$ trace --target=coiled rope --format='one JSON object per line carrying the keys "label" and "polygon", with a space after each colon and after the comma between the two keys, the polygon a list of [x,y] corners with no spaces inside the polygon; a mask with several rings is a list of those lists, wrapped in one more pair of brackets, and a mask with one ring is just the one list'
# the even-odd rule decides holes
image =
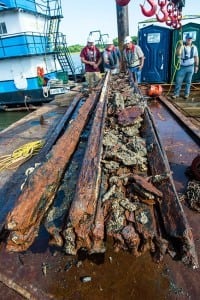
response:
{"label": "coiled rope", "polygon": [[22,146],[13,151],[13,153],[9,155],[0,156],[0,171],[7,169],[14,169],[21,165],[23,163],[28,160],[34,155],[36,155],[43,146],[44,145],[44,141],[40,140],[36,141],[35,141],[25,144]]}
{"label": "coiled rope", "polygon": [[[176,52],[179,45],[181,45],[182,47],[183,43],[182,39],[179,39],[176,44],[173,58],[173,62],[174,70],[170,84],[170,87],[166,95],[170,95],[169,94],[171,91],[174,80],[177,70],[181,69],[180,68],[180,58],[177,59],[177,62],[176,60],[177,54]],[[182,36],[182,28],[179,32],[179,36]]]}

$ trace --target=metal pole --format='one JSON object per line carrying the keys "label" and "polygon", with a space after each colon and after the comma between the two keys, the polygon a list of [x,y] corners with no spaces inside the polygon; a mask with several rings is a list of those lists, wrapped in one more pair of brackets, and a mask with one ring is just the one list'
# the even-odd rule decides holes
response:
{"label": "metal pole", "polygon": [[120,6],[117,4],[116,3],[117,16],[117,20],[118,34],[118,38],[119,48],[121,52],[123,49],[123,45],[124,39],[128,34],[129,36],[129,28],[128,11],[128,5],[124,6]]}

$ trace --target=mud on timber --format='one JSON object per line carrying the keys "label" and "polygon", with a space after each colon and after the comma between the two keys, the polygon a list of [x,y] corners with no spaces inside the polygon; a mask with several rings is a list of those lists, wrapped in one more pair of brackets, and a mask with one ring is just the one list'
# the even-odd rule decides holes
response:
{"label": "mud on timber", "polygon": [[[151,115],[140,97],[133,94],[127,79],[115,78],[116,81],[110,82],[110,89],[108,97],[108,119],[105,114],[107,97],[106,81],[104,82],[102,92],[98,101],[95,115],[89,120],[86,113],[98,100],[94,97],[90,96],[75,115],[73,123],[71,122],[50,151],[46,151],[43,155],[48,154],[48,160],[38,167],[26,181],[25,188],[19,196],[14,207],[2,223],[8,231],[2,230],[5,235],[5,246],[9,249],[22,253],[18,255],[14,253],[8,255],[3,242],[1,256],[19,259],[11,264],[20,267],[21,276],[30,258],[35,256],[30,253],[44,250],[48,245],[48,237],[41,222],[43,219],[46,228],[52,236],[51,242],[56,248],[50,246],[46,252],[48,256],[48,262],[43,262],[39,268],[43,275],[43,284],[55,262],[56,255],[61,269],[64,260],[68,260],[65,271],[75,265],[80,268],[85,257],[99,263],[103,255],[94,257],[88,253],[105,252],[105,248],[112,252],[110,246],[113,239],[115,250],[128,250],[134,256],[143,255],[149,249],[158,262],[168,252],[177,259],[182,259],[193,266],[197,266],[197,260],[191,233],[180,204],[171,181],[170,172],[162,150],[152,147],[157,143],[155,134],[148,128],[145,132],[145,127],[152,126]],[[54,298],[59,299],[70,299],[62,294],[66,292],[64,288],[56,293],[51,289],[59,290],[58,286],[42,286],[35,276],[32,281],[37,286],[37,290],[32,283],[26,291],[27,279],[17,276],[13,282],[13,287],[27,298],[34,294],[36,299]],[[160,152],[162,169],[149,170],[147,158],[153,160],[153,155]],[[166,186],[175,201],[175,207],[172,202],[168,208],[162,200],[163,196],[161,187]],[[162,208],[165,212],[178,206],[177,214],[172,215],[172,226],[162,213]],[[77,257],[69,260],[59,252],[64,251],[73,254]],[[87,133],[83,133],[80,141],[79,138],[86,121],[89,121]],[[111,265],[114,257],[122,257],[128,254],[123,254],[113,254],[108,258]],[[74,152],[76,146],[74,141],[77,136],[76,143],[79,143],[81,150]],[[139,134],[143,132],[147,142],[147,151],[144,146],[145,140]],[[69,137],[71,142],[67,147],[67,153],[64,143]],[[68,159],[73,156],[71,163],[63,160],[66,153]],[[4,283],[9,277],[9,271],[2,279]],[[80,165],[80,158],[86,151],[82,165]],[[26,203],[27,196],[33,195],[29,198],[31,203]],[[162,178],[157,177],[157,171],[162,174]],[[42,255],[33,259],[40,261]],[[151,176],[152,184],[146,179]],[[80,203],[85,205],[87,214]],[[34,192],[33,187],[37,188],[38,193]],[[87,148],[83,147],[83,143],[87,143]],[[99,187],[101,197],[98,197]],[[50,201],[44,204],[44,199]],[[55,254],[50,256],[50,250]],[[104,291],[99,285],[99,291]],[[133,296],[138,293],[132,291]],[[90,195],[91,201],[87,202]],[[60,187],[61,178],[63,182]],[[37,201],[37,206],[33,207]]]}

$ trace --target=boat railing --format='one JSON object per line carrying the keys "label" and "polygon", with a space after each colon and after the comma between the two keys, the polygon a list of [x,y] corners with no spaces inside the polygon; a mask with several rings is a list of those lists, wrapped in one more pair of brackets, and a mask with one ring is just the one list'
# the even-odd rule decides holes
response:
{"label": "boat railing", "polygon": [[50,17],[63,17],[62,14],[61,0],[4,0],[4,3],[0,3],[0,10],[6,10],[21,9],[27,11],[28,11],[39,14],[46,15]]}
{"label": "boat railing", "polygon": [[89,35],[93,37],[95,41],[95,44],[99,47],[103,49],[104,47],[105,49],[106,40],[109,36],[109,34],[102,34],[100,30],[92,30],[94,31],[90,31]]}
{"label": "boat railing", "polygon": [[44,34],[42,34],[38,32],[22,32],[18,33],[0,36],[0,59],[2,59],[19,56],[35,55],[42,54],[51,53],[55,52],[55,46],[54,42],[51,38],[51,35],[48,36]]}
{"label": "boat railing", "polygon": [[66,36],[59,32],[56,33],[56,38],[54,33],[49,33],[48,35],[35,32],[30,32],[23,32],[12,34],[5,34],[0,36],[0,59],[5,59],[9,58],[26,56],[35,55],[40,55],[49,53],[56,54],[61,66],[62,70],[73,76],[75,80],[76,78],[77,70],[74,63],[66,41]]}

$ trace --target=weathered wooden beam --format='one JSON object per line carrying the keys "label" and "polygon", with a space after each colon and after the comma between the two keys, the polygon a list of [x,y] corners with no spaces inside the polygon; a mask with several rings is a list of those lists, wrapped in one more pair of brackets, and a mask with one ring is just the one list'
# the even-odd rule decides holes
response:
{"label": "weathered wooden beam", "polygon": [[155,181],[154,185],[158,187],[161,192],[162,190],[163,196],[162,201],[159,202],[159,205],[161,216],[166,234],[170,237],[174,247],[181,247],[181,254],[182,260],[190,264],[194,267],[198,267],[198,259],[196,254],[194,242],[192,232],[187,221],[184,211],[177,195],[170,169],[167,157],[163,148],[152,117],[150,112],[147,107],[145,110],[144,126],[145,128],[143,132],[145,138],[147,143],[149,165],[152,175],[161,175],[160,181],[156,183]]}
{"label": "weathered wooden beam", "polygon": [[31,245],[38,233],[40,223],[44,215],[53,201],[68,162],[72,155],[78,143],[82,131],[87,122],[88,118],[96,103],[96,94],[92,94],[80,108],[77,116],[69,126],[64,134],[60,138],[49,153],[46,161],[33,172],[25,184],[24,188],[18,199],[14,208],[8,215],[6,220],[5,227],[10,232],[7,240],[7,249],[14,251],[24,251]]}
{"label": "weathered wooden beam", "polygon": [[[101,96],[97,106],[93,122],[89,139],[82,166],[77,184],[75,194],[69,213],[69,221],[67,226],[67,231],[63,231],[64,236],[68,235],[70,226],[75,234],[73,237],[75,246],[77,247],[73,250],[73,254],[81,248],[85,248],[90,251],[92,249],[93,241],[91,238],[92,236],[92,228],[96,213],[100,184],[100,179],[101,169],[100,164],[101,160],[103,131],[105,118],[106,103],[107,85],[109,77],[109,72],[106,77],[104,87],[103,85]],[[101,224],[101,233],[97,234],[103,238],[104,232],[104,226],[105,225]],[[67,240],[66,238],[65,250],[70,249],[67,244]],[[97,219],[96,221],[96,227],[97,225]]]}
{"label": "weathered wooden beam", "polygon": [[[6,216],[11,211],[15,204],[21,192],[20,187],[22,183],[26,178],[25,172],[28,169],[35,166],[35,163],[40,163],[46,160],[46,156],[61,134],[61,132],[65,130],[65,126],[69,119],[79,102],[82,97],[82,94],[78,94],[73,100],[71,104],[55,128],[53,127],[49,129],[43,140],[45,140],[45,144],[37,155],[33,157],[18,168],[4,185],[3,185],[1,180],[2,187],[0,184],[1,189],[0,190],[0,196],[2,203],[1,207],[0,220],[0,232],[4,228]],[[21,130],[21,126],[19,124],[20,128]],[[3,200],[2,198],[3,195]]]}
{"label": "weathered wooden beam", "polygon": [[[65,124],[66,124],[76,107],[83,96],[82,94],[77,94],[72,101],[66,112],[60,121],[57,125],[53,132],[47,140],[47,141],[41,150],[39,154],[40,155],[46,155],[52,147],[53,145],[56,141],[61,133],[64,129]],[[36,158],[36,160],[38,156],[39,157],[38,155]]]}

